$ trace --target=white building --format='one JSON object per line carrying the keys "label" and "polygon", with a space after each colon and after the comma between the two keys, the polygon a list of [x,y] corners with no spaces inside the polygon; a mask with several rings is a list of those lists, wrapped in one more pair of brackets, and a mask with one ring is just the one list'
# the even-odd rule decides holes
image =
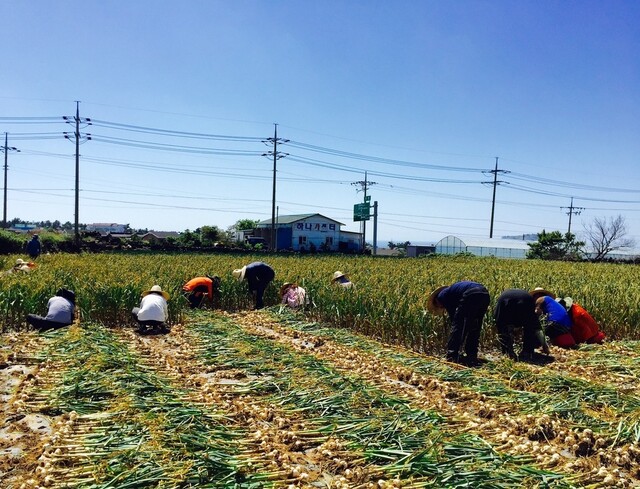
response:
{"label": "white building", "polygon": [[108,223],[94,223],[86,225],[86,231],[96,231],[102,234],[114,233],[119,234],[125,233],[126,228],[126,224]]}
{"label": "white building", "polygon": [[[312,214],[282,215],[277,217],[275,225],[277,250],[312,251],[316,250],[331,251],[356,252],[360,250],[359,240],[360,234],[341,230],[342,223],[317,213]],[[272,221],[269,219],[259,222],[253,234],[265,238],[267,243],[271,243],[271,233]]]}
{"label": "white building", "polygon": [[527,251],[529,250],[528,241],[496,238],[477,239],[471,238],[466,238],[462,239],[453,235],[449,235],[439,241],[435,246],[435,252],[439,254],[446,254],[469,253],[478,256],[492,256],[500,258],[526,258]]}

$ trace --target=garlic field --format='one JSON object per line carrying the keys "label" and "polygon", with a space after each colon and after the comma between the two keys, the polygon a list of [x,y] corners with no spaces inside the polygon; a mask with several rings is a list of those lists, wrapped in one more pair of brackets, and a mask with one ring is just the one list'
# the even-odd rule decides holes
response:
{"label": "garlic field", "polygon": [[[407,259],[331,256],[102,254],[98,255],[44,255],[33,272],[0,276],[0,488],[296,488],[567,488],[640,487],[640,333],[640,287],[635,266],[462,258]],[[485,318],[480,354],[489,361],[475,369],[444,361],[447,320],[426,313],[426,298],[433,287],[471,278],[486,285],[494,302],[502,289],[543,287],[574,298],[594,315],[607,335],[607,343],[568,351],[552,348],[553,362],[543,366],[514,362],[496,352],[495,330],[490,312]],[[129,312],[154,283],[169,292],[170,334],[154,336],[137,335]],[[47,300],[61,285],[76,291],[78,319],[72,326],[44,333],[33,332],[23,322],[27,312],[44,313]],[[266,260],[277,272],[264,298],[268,308],[254,312],[245,285],[234,280],[230,271],[254,260]],[[221,276],[221,291],[211,308],[190,311],[180,289],[189,278],[206,274]],[[283,281],[299,281],[313,301],[305,311],[294,313],[278,305],[277,290]],[[330,284],[334,270],[344,270],[357,286],[344,291]],[[16,257],[7,257],[5,269]]]}
{"label": "garlic field", "polygon": [[387,345],[343,329],[329,327],[273,307],[266,310],[230,314],[219,311],[192,311],[165,336],[138,336],[132,328],[78,322],[71,327],[47,333],[15,332],[2,335],[2,380],[4,389],[1,472],[2,487],[12,488],[265,487],[388,488],[632,487],[639,484],[640,437],[638,383],[640,363],[635,342],[615,342],[568,352],[554,349],[555,362],[545,366],[515,363],[498,355],[479,369],[470,369],[446,362],[441,358]]}

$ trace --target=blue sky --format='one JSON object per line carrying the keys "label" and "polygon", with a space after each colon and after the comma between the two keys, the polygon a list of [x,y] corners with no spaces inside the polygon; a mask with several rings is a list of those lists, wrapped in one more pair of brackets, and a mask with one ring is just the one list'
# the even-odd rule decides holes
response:
{"label": "blue sky", "polygon": [[225,228],[241,218],[271,218],[273,160],[260,155],[272,149],[261,141],[273,136],[276,122],[279,137],[290,141],[277,149],[288,154],[278,161],[276,203],[279,215],[318,212],[338,220],[354,231],[353,205],[364,198],[357,185],[367,170],[372,200],[379,203],[378,240],[433,242],[448,234],[477,239],[489,236],[492,188],[488,183],[498,156],[501,185],[497,188],[494,237],[568,228],[570,197],[582,212],[572,216],[572,231],[578,233],[596,217],[625,216],[630,235],[640,242],[640,26],[640,3],[633,1],[228,1],[3,1],[2,6],[3,69],[0,78],[0,130],[21,153],[9,153],[7,218],[74,221],[75,147],[61,133],[75,129],[61,119],[75,114],[75,100],[80,101],[80,115],[95,122],[81,131],[93,135],[80,149],[80,222],[125,222],[136,228],[179,231],[212,224]]}

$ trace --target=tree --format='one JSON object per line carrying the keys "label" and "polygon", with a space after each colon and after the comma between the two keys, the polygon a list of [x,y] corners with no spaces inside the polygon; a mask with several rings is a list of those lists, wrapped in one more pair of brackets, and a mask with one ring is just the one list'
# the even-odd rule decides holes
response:
{"label": "tree", "polygon": [[234,224],[228,227],[225,234],[226,234],[225,241],[230,243],[238,239],[238,232],[244,230],[252,230],[256,228],[260,220],[244,219],[240,219]]}
{"label": "tree", "polygon": [[623,216],[619,215],[615,218],[596,218],[589,224],[584,226],[586,238],[590,244],[594,255],[593,260],[597,261],[602,260],[612,251],[631,248],[635,246],[635,241],[627,236],[626,222]]}
{"label": "tree", "polygon": [[235,224],[231,226],[236,231],[252,229],[256,228],[259,222],[259,220],[246,219],[239,219]]}
{"label": "tree", "polygon": [[200,237],[203,245],[211,245],[215,242],[223,240],[224,234],[222,230],[217,226],[202,226],[200,229]]}
{"label": "tree", "polygon": [[527,253],[527,258],[532,259],[561,260],[577,260],[581,258],[582,254],[582,250],[586,242],[576,241],[575,235],[571,233],[567,233],[563,235],[560,231],[554,231],[547,233],[544,229],[538,236],[538,241],[528,244],[530,249]]}
{"label": "tree", "polygon": [[187,229],[180,235],[177,241],[181,245],[187,248],[195,248],[201,246],[200,236],[199,233],[193,232]]}
{"label": "tree", "polygon": [[389,249],[393,249],[406,250],[406,249],[411,243],[410,241],[406,241],[402,243],[396,243],[392,241],[389,241],[388,244]]}

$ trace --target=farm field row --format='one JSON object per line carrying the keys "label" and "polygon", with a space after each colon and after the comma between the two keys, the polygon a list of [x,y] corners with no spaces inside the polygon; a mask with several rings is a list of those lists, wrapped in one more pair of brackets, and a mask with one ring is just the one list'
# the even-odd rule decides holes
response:
{"label": "farm field row", "polygon": [[[276,279],[267,289],[265,299],[267,305],[278,304],[278,287],[284,282],[296,281],[306,288],[312,301],[307,313],[310,318],[327,322],[422,352],[429,352],[442,347],[448,326],[445,318],[433,316],[426,311],[426,296],[437,286],[470,279],[484,283],[491,295],[491,312],[499,293],[508,288],[531,289],[540,285],[560,296],[571,296],[594,316],[610,339],[640,339],[640,283],[637,279],[637,266],[627,265],[551,262],[481,258],[438,257],[433,259],[384,259],[360,256],[318,256],[153,254],[127,255],[58,255],[40,256],[37,267],[31,274],[0,275],[0,325],[3,331],[21,330],[27,313],[43,312],[48,299],[62,285],[76,291],[78,307],[82,320],[110,325],[128,323],[130,310],[139,303],[141,293],[157,283],[173,297],[169,303],[170,323],[179,323],[188,307],[182,295],[182,285],[191,278],[207,274],[220,276],[222,280],[220,296],[216,298],[215,307],[229,311],[246,310],[252,306],[244,284],[238,283],[231,275],[231,271],[255,260],[265,260],[276,270]],[[329,281],[336,269],[347,273],[357,286],[354,290],[339,290]],[[482,342],[486,347],[495,344],[496,335],[491,314],[487,314],[483,330]]]}
{"label": "farm field row", "polygon": [[44,487],[122,488],[133,487],[323,487],[327,488],[458,487],[491,488],[528,487],[632,487],[640,484],[640,401],[638,396],[639,346],[635,341],[618,341],[569,352],[553,349],[557,362],[544,366],[516,363],[498,355],[478,369],[468,369],[442,359],[397,346],[276,308],[246,312],[199,311],[182,313],[184,321],[165,336],[140,336],[121,324],[86,321],[49,333],[13,332],[2,335],[3,418],[0,466],[1,487],[19,488]]}

